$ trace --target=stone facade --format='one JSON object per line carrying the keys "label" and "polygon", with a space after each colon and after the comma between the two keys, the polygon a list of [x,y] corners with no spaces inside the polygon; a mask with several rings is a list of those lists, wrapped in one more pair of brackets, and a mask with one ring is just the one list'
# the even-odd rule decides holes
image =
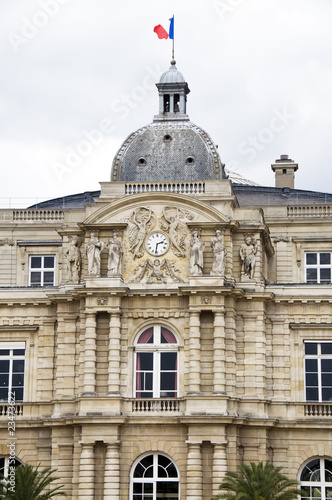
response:
{"label": "stone facade", "polygon": [[[150,460],[161,460],[168,480],[152,477],[151,484],[173,489],[166,498],[209,500],[216,492],[226,472],[245,462],[264,460],[283,467],[290,478],[299,478],[304,465],[315,458],[331,459],[332,415],[330,372],[322,367],[315,384],[305,380],[305,346],[325,346],[328,354],[310,357],[331,363],[332,319],[331,262],[331,205],[317,202],[314,192],[306,205],[271,203],[255,206],[256,187],[241,186],[241,194],[248,202],[240,204],[230,179],[199,180],[177,182],[102,182],[100,192],[91,204],[65,209],[50,207],[0,211],[0,357],[3,385],[0,404],[1,458],[8,460],[9,419],[12,414],[5,391],[21,393],[24,372],[24,397],[15,403],[15,455],[20,462],[55,467],[70,499],[142,499],[144,483],[134,471]],[[195,251],[201,272],[192,272],[193,232],[201,242]],[[325,262],[310,265],[309,254]],[[216,253],[216,236],[222,248],[222,255]],[[22,355],[26,368],[18,368]],[[150,498],[157,498],[155,489]]]}

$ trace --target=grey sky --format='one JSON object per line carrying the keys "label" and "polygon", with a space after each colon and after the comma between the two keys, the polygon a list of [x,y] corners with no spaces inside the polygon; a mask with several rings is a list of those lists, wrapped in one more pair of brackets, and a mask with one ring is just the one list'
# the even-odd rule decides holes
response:
{"label": "grey sky", "polygon": [[178,69],[183,73],[190,88],[187,110],[192,121],[207,131],[218,146],[221,158],[227,167],[262,185],[274,185],[274,180],[270,165],[282,154],[287,154],[299,164],[295,187],[332,193],[330,141],[332,116],[332,2],[328,0],[143,0],[16,0],[0,3],[1,57],[0,104],[1,118],[0,131],[1,173],[0,202],[3,207],[7,198],[51,198],[99,188],[99,181],[109,181],[112,159],[121,144],[132,131],[150,122],[158,111],[158,97],[154,84],[168,67],[171,57],[171,40],[158,40],[152,29],[158,23],[168,29],[168,19],[175,14],[175,55]]}

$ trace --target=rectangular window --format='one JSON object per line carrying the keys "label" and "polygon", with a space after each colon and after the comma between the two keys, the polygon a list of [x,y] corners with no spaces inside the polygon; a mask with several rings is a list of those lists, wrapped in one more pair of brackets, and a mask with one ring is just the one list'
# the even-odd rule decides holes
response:
{"label": "rectangular window", "polygon": [[54,286],[55,268],[55,256],[30,256],[29,263],[29,286],[34,287]]}
{"label": "rectangular window", "polygon": [[25,342],[16,342],[12,343],[6,342],[0,342],[0,401],[7,401],[12,398],[12,393],[15,393],[15,402],[22,402],[24,395],[24,381],[25,359]]}
{"label": "rectangular window", "polygon": [[306,401],[309,402],[313,401],[320,402],[325,402],[332,401],[332,342],[305,342],[304,348],[305,360],[305,379]]}
{"label": "rectangular window", "polygon": [[305,277],[306,283],[315,284],[331,284],[331,273],[332,265],[331,252],[306,252],[305,255]]}

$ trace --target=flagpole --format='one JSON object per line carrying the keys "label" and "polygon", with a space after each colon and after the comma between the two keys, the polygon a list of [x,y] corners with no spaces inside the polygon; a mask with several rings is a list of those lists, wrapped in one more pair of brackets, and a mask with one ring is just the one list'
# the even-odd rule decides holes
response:
{"label": "flagpole", "polygon": [[175,60],[174,53],[174,13],[173,16],[173,32],[172,47],[172,60]]}

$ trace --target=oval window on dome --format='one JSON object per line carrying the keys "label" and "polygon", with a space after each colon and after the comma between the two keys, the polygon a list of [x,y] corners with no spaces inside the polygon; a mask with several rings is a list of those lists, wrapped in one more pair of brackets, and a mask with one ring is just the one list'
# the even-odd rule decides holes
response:
{"label": "oval window on dome", "polygon": [[172,138],[171,136],[172,135],[166,134],[163,139],[165,140],[163,141],[167,143],[171,142]]}
{"label": "oval window on dome", "polygon": [[138,160],[138,166],[146,166],[147,164],[146,159],[142,157],[141,156]]}
{"label": "oval window on dome", "polygon": [[186,160],[186,165],[192,165],[196,162],[195,161],[194,157],[190,156],[188,156]]}

